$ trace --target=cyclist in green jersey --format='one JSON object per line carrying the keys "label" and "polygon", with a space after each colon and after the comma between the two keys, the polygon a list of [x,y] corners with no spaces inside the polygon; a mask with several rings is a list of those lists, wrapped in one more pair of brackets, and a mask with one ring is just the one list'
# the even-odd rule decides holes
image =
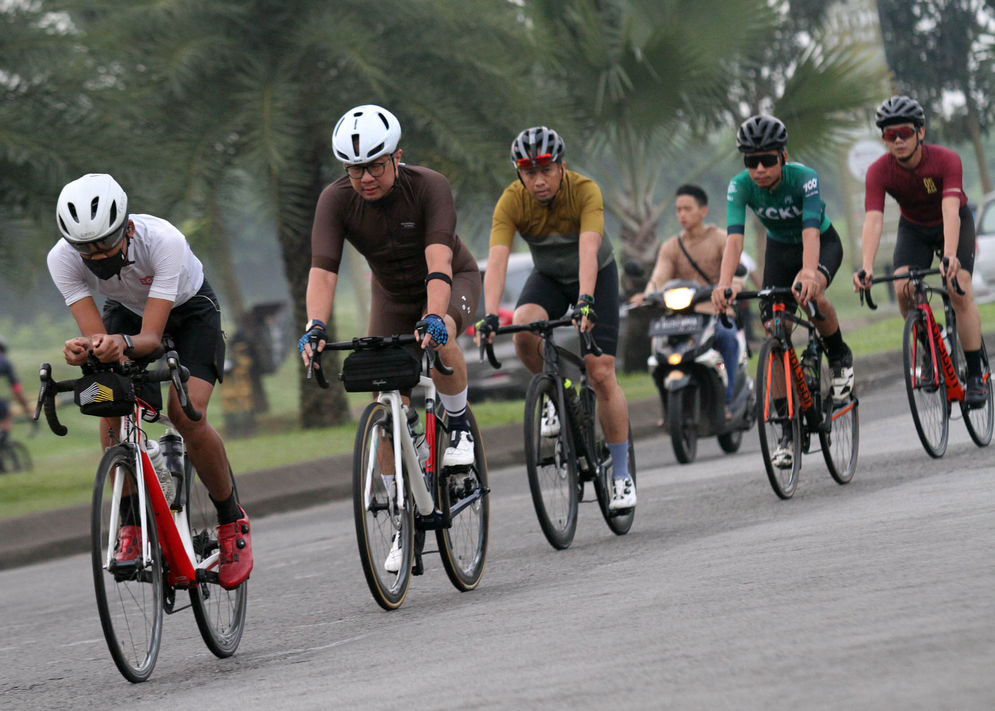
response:
{"label": "cyclist in green jersey", "polygon": [[[834,399],[839,403],[848,397],[853,387],[853,361],[851,351],[843,340],[835,310],[825,292],[842,262],[842,242],[825,213],[825,204],[820,195],[818,173],[805,165],[787,162],[786,145],[788,134],[783,122],[773,116],[757,115],[742,122],[737,134],[737,147],[744,156],[745,170],[732,179],[728,187],[727,240],[718,284],[711,297],[717,309],[725,309],[729,304],[724,292],[731,288],[734,299],[740,288],[732,282],[742,252],[745,227],[745,211],[748,206],[765,227],[767,236],[763,280],[764,286],[789,287],[800,284],[794,300],[801,305],[813,301],[825,317],[815,323],[826,344],[831,369]],[[772,458],[776,467],[791,467],[791,448],[782,443]],[[760,315],[766,324],[771,317],[769,304]]]}

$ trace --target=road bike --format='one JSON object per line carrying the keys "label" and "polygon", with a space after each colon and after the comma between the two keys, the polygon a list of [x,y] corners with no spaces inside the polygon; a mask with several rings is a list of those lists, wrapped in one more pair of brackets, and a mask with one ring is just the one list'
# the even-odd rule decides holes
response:
{"label": "road bike", "polygon": [[[576,531],[579,503],[583,502],[585,483],[592,482],[599,508],[609,528],[617,535],[624,535],[631,529],[636,508],[611,510],[613,464],[598,418],[596,395],[588,380],[583,356],[557,345],[552,338],[557,328],[576,325],[570,316],[565,318],[499,327],[492,332],[496,335],[530,331],[542,339],[543,371],[532,377],[526,392],[524,426],[526,466],[532,499],[541,528],[549,543],[556,549],[565,549],[571,544]],[[602,353],[590,333],[579,329],[581,337],[581,350],[597,355]],[[628,465],[631,478],[636,482],[636,463],[630,429],[628,443]],[[494,355],[493,341],[481,345],[492,367],[500,368],[501,364]],[[563,373],[568,368],[577,373],[576,384]]]}
{"label": "road bike", "polygon": [[[486,458],[479,429],[471,409],[467,406],[467,422],[476,446],[472,465],[441,467],[448,436],[448,418],[437,401],[436,387],[430,375],[432,367],[447,375],[453,372],[430,347],[419,358],[409,346],[421,342],[412,333],[384,337],[371,336],[326,344],[324,349],[354,351],[345,359],[340,376],[349,392],[377,392],[376,400],[368,405],[360,416],[355,440],[353,466],[353,508],[360,558],[367,583],[374,600],[387,611],[399,608],[406,596],[411,576],[423,574],[423,552],[426,531],[435,531],[438,551],[449,580],[460,592],[476,589],[485,569],[489,524],[489,494]],[[406,405],[404,399],[410,388],[423,390],[425,421],[421,429],[414,405]],[[320,351],[308,369],[322,387],[329,387],[320,367]],[[395,539],[399,542],[400,560],[387,569]]]}
{"label": "road bike", "polygon": [[[182,447],[182,439],[170,428],[163,437],[175,438],[178,476],[172,501],[167,501],[160,480],[149,456],[144,423],[158,419],[156,409],[121,384],[139,385],[172,382],[186,416],[195,421],[203,417],[188,399],[186,384],[189,374],[174,351],[162,348],[145,358],[107,365],[93,360],[83,367],[83,378],[53,381],[51,364],[41,364],[41,386],[35,420],[43,408],[49,426],[56,435],[63,436],[68,430],[57,417],[55,398],[61,392],[89,392],[104,402],[119,400],[128,408],[115,443],[106,450],[96,473],[91,510],[91,559],[96,600],[104,636],[115,664],[125,678],[135,683],[147,680],[155,667],[161,644],[163,613],[172,614],[187,607],[177,607],[176,591],[187,590],[197,625],[208,649],[220,659],[234,654],[243,634],[246,613],[247,583],[228,591],[218,583],[219,553],[215,508]],[[116,550],[120,528],[135,524],[141,529],[137,557],[130,561],[119,561]],[[165,352],[165,367],[153,371],[147,368]]]}
{"label": "road bike", "polygon": [[[790,499],[796,491],[801,467],[801,453],[810,453],[813,438],[818,437],[823,457],[833,479],[841,485],[851,482],[856,469],[859,441],[858,399],[852,391],[843,402],[835,402],[832,391],[831,376],[825,344],[814,323],[824,317],[811,300],[808,304],[807,318],[798,316],[786,307],[786,299],[793,303],[793,289],[786,287],[770,287],[754,291],[740,291],[735,300],[761,299],[771,302],[772,316],[769,336],[760,347],[756,381],[758,430],[764,464],[771,487],[780,499]],[[791,333],[794,325],[808,330],[808,343],[800,359],[792,344]],[[790,464],[775,465],[774,453],[781,447],[790,447]],[[726,289],[726,299],[730,298],[732,291]]]}
{"label": "road bike", "polygon": [[[956,316],[946,287],[925,284],[925,277],[942,273],[939,269],[913,269],[905,273],[873,278],[871,284],[908,279],[913,302],[905,321],[903,335],[903,369],[909,405],[917,433],[924,448],[931,457],[938,458],[945,454],[948,442],[950,421],[953,404],[957,401],[970,437],[981,448],[991,443],[993,428],[993,397],[990,365],[984,340],[981,344],[983,378],[987,388],[987,399],[981,408],[969,408],[965,401],[966,361],[956,326]],[[929,301],[934,295],[942,298],[945,324],[943,328],[937,322]],[[861,299],[872,309],[877,309],[869,289],[859,291]],[[952,287],[962,293],[954,277]],[[865,273],[862,269],[859,275],[863,280]]]}
{"label": "road bike", "polygon": [[33,465],[29,450],[24,443],[14,440],[11,433],[0,432],[0,474],[33,470]]}

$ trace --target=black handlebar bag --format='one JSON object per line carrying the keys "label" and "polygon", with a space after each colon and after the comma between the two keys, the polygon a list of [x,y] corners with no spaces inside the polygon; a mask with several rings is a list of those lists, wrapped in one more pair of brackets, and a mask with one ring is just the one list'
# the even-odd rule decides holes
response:
{"label": "black handlebar bag", "polygon": [[132,379],[116,372],[103,371],[84,375],[77,379],[74,388],[74,400],[83,414],[104,417],[116,417],[128,415],[136,405],[136,396]]}
{"label": "black handlebar bag", "polygon": [[377,392],[409,389],[418,384],[421,373],[421,360],[408,348],[399,346],[372,350],[356,350],[345,358],[340,375],[346,392]]}

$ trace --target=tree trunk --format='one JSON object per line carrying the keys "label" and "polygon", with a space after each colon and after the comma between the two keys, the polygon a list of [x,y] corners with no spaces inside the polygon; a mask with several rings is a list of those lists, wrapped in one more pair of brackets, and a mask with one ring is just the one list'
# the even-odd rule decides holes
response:
{"label": "tree trunk", "polygon": [[[312,153],[310,160],[303,162],[310,167],[310,183],[303,186],[281,182],[279,186],[278,235],[293,307],[294,321],[302,332],[307,319],[305,298],[311,259],[310,232],[310,220],[322,188],[319,153]],[[350,419],[345,393],[337,378],[339,359],[337,351],[324,351],[321,362],[331,387],[326,390],[319,387],[316,381],[308,381],[304,367],[299,369],[300,415],[301,426],[305,429],[327,427],[345,423]],[[327,331],[330,339],[335,340],[334,317],[329,320]]]}
{"label": "tree trunk", "polygon": [[979,122],[977,109],[969,94],[965,91],[966,101],[966,123],[977,161],[979,170],[979,175],[982,185],[983,195],[992,191],[992,183],[986,160],[984,147]]}
{"label": "tree trunk", "polygon": [[242,291],[233,260],[230,236],[221,218],[216,199],[211,199],[209,205],[209,222],[213,227],[207,237],[211,256],[212,276],[209,280],[213,287],[222,294],[221,301],[223,308],[227,310],[233,323],[240,323],[245,310]]}

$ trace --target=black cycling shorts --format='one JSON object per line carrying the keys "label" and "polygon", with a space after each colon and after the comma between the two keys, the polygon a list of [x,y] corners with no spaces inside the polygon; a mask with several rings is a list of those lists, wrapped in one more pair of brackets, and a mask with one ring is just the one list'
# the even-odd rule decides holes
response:
{"label": "black cycling shorts", "polygon": [[[762,283],[766,287],[792,287],[796,277],[803,264],[803,243],[789,244],[775,241],[767,237],[765,251],[765,263]],[[840,237],[831,224],[820,236],[820,247],[818,269],[826,278],[828,288],[842,263],[843,249]],[[764,302],[761,306],[761,320],[766,321],[771,318],[770,305]],[[796,303],[789,297],[776,299],[786,304],[793,313]]]}
{"label": "black cycling shorts", "polygon": [[[191,375],[212,384],[222,381],[225,352],[224,337],[221,328],[220,305],[206,278],[201,289],[186,302],[172,309],[166,324],[164,334],[171,336],[182,365],[189,370]],[[141,331],[142,317],[115,300],[108,299],[104,305],[102,317],[108,333],[122,333],[134,335]],[[147,390],[144,385],[139,396],[158,409],[162,408],[161,387],[151,384]]]}
{"label": "black cycling shorts", "polygon": [[[897,233],[896,243],[893,255],[893,267],[911,267],[925,269],[931,268],[934,255],[942,255],[944,241],[942,224],[930,227],[914,224],[900,217]],[[957,256],[963,268],[973,275],[976,236],[974,220],[969,208],[965,205],[959,209],[960,231]]]}
{"label": "black cycling shorts", "polygon": [[[598,271],[594,295],[596,319],[592,333],[594,340],[604,353],[612,356],[616,356],[619,327],[619,308],[618,304],[619,284],[616,264],[613,260]],[[536,304],[544,308],[550,319],[556,319],[565,315],[569,308],[577,303],[579,296],[579,283],[566,284],[543,274],[533,269],[520,294],[516,307],[526,304]]]}

